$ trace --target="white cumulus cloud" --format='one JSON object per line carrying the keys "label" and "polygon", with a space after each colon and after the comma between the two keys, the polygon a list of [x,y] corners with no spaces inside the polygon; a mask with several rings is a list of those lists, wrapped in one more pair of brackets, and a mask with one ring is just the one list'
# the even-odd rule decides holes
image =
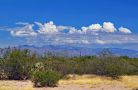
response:
{"label": "white cumulus cloud", "polygon": [[132,33],[130,29],[122,27],[120,27],[119,30],[120,32],[128,34]]}
{"label": "white cumulus cloud", "polygon": [[102,28],[103,27],[99,24],[93,24],[89,26],[89,29],[95,31],[101,30]]}
{"label": "white cumulus cloud", "polygon": [[49,21],[51,22],[45,23],[43,24],[39,22],[35,22],[35,24],[37,24],[39,28],[38,32],[42,34],[50,34],[58,32],[57,26],[52,22],[54,21]]}
{"label": "white cumulus cloud", "polygon": [[115,32],[116,30],[116,29],[113,23],[109,22],[104,22],[103,25],[103,30],[107,32]]}
{"label": "white cumulus cloud", "polygon": [[85,33],[86,35],[86,33],[91,31],[91,32],[95,31],[99,31],[102,30],[102,26],[99,24],[94,24],[90,25],[87,27],[83,27],[85,26],[81,27],[82,34],[83,33]]}

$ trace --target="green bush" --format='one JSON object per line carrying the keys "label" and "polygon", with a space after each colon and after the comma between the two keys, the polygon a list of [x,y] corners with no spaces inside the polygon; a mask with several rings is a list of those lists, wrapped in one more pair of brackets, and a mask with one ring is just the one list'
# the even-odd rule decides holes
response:
{"label": "green bush", "polygon": [[93,66],[94,70],[93,68],[94,71],[93,72],[99,75],[104,75],[109,76],[113,78],[117,78],[122,75],[126,75],[132,71],[133,69],[132,65],[131,65],[127,62],[125,60],[121,60],[117,57],[101,57],[103,58],[98,58],[92,62],[94,63]]}
{"label": "green bush", "polygon": [[122,67],[116,64],[110,64],[106,66],[107,77],[108,76],[109,76],[115,79],[116,78],[117,78],[121,75],[123,74]]}
{"label": "green bush", "polygon": [[31,79],[33,83],[34,81],[34,86],[37,87],[51,86],[50,87],[56,86],[56,85],[60,79],[60,74],[54,71],[53,71],[47,70],[49,71],[37,71],[32,74],[32,78]]}
{"label": "green bush", "polygon": [[[34,64],[36,60],[35,61],[35,56],[33,56],[33,53],[31,56],[30,51],[26,50],[27,49],[23,50],[14,49],[12,50],[5,54],[5,55],[3,59],[3,60],[0,61],[0,67],[3,71],[4,73],[8,74],[7,78],[9,79],[16,80],[25,80],[30,78],[30,75],[32,67]],[[6,78],[1,78],[4,79]],[[3,76],[3,73],[2,74]]]}

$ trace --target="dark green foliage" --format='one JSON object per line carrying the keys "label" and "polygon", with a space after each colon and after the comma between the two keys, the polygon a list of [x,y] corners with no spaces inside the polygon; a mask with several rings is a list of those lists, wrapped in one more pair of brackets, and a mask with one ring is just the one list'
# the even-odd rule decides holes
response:
{"label": "dark green foliage", "polygon": [[26,79],[30,77],[31,70],[35,60],[32,59],[34,59],[34,55],[30,55],[30,52],[27,50],[22,50],[14,49],[9,51],[7,51],[9,52],[4,55],[4,60],[1,60],[1,65],[2,63],[1,69],[4,70],[4,71],[6,74],[8,78],[8,79],[21,80]]}
{"label": "dark green foliage", "polygon": [[74,57],[60,56],[61,54],[57,56],[56,55],[58,54],[53,54],[49,52],[43,56],[41,56],[31,53],[28,49],[22,50],[14,48],[7,48],[4,54],[0,55],[1,56],[0,61],[0,79],[10,79],[19,80],[30,79],[32,74],[32,72],[36,72],[41,71],[45,72],[50,70],[55,71],[61,74],[63,77],[68,74],[91,74],[104,75],[109,76],[115,78],[121,75],[138,75],[138,58],[130,58],[126,56],[120,56],[122,57],[115,56],[108,50],[104,49],[98,56],[84,56]]}
{"label": "dark green foliage", "polygon": [[94,71],[96,74],[103,75],[111,76],[111,77],[115,78],[121,75],[128,74],[126,73],[130,72],[131,68],[133,68],[132,65],[131,65],[127,62],[125,60],[121,60],[117,57],[99,57],[101,58],[96,58],[98,59],[94,60]]}
{"label": "dark green foliage", "polygon": [[60,74],[59,73],[54,71],[49,70],[47,71],[37,71],[32,74],[32,78],[31,79],[33,83],[34,81],[34,86],[38,87],[51,86],[49,87],[53,86],[51,87],[55,86],[56,86],[56,85],[60,79]]}

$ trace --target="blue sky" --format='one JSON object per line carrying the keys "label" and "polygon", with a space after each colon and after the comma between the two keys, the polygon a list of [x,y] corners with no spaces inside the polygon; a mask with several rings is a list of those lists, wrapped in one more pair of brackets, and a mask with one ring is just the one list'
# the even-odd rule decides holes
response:
{"label": "blue sky", "polygon": [[[88,44],[89,44],[89,46],[93,45],[93,46],[98,44],[102,46],[106,46],[108,47],[112,46],[112,44],[116,47],[124,47],[134,49],[133,46],[134,47],[138,48],[137,46],[138,34],[137,36],[138,30],[138,0],[0,0],[0,47],[12,46],[16,45],[29,44],[39,45],[52,44],[71,44],[80,45],[84,44],[84,46]],[[90,35],[85,33],[81,34],[79,33],[78,35],[78,31],[82,31],[84,30],[82,28],[84,25],[87,29],[88,33],[91,32],[91,34]],[[64,30],[62,30],[62,32],[71,32],[71,36],[70,34],[65,34],[61,33],[61,30],[58,29],[64,26]],[[45,24],[51,24],[51,28],[50,26],[45,27],[44,23]],[[101,30],[97,32],[94,31],[93,33],[93,29],[99,30]],[[125,31],[130,32],[128,33],[121,33]],[[108,31],[111,31],[115,33],[111,33]],[[24,33],[26,33],[29,35],[24,35]],[[57,32],[54,35],[53,32]],[[121,37],[125,37],[122,40]],[[63,39],[67,39],[64,42]],[[91,42],[90,39],[94,39]],[[50,30],[48,31],[43,31],[45,30]],[[74,37],[77,35],[79,37]],[[58,33],[60,30],[60,34]],[[56,29],[52,29],[55,28],[56,26]],[[52,32],[52,34],[51,33],[48,32]],[[93,28],[88,28],[91,27]],[[16,35],[19,34],[21,35]]]}

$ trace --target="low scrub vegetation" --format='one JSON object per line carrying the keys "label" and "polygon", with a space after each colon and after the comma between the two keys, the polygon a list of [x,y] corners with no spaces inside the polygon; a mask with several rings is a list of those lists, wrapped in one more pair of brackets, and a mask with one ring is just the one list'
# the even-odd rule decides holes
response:
{"label": "low scrub vegetation", "polygon": [[60,79],[60,74],[58,72],[52,71],[36,71],[38,72],[34,72],[32,75],[32,76],[31,80],[34,82],[34,86],[38,87],[51,86],[56,86],[56,85]]}
{"label": "low scrub vegetation", "polygon": [[28,49],[22,50],[14,48],[7,48],[0,56],[0,79],[22,80],[31,79],[35,84],[36,87],[40,82],[41,86],[51,86],[56,85],[56,84],[61,77],[64,78],[66,75],[71,74],[80,74],[78,75],[87,74],[94,74],[108,76],[113,78],[113,79],[117,78],[122,75],[138,75],[138,58],[130,58],[126,56],[117,56],[113,55],[110,51],[106,50],[102,51],[98,56],[85,56],[73,57],[55,56],[55,54],[49,53],[42,55],[41,56],[31,52]]}

